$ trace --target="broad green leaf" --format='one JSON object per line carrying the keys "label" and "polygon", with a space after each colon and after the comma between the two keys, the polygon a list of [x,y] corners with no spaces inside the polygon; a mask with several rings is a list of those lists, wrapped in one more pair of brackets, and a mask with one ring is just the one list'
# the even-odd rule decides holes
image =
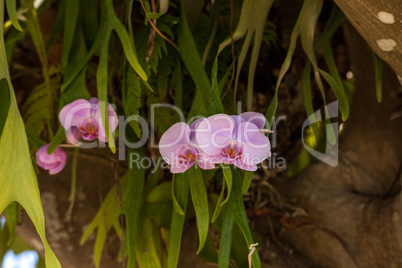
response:
{"label": "broad green leaf", "polygon": [[[123,205],[123,210],[126,216],[126,224],[127,228],[126,233],[127,248],[128,254],[128,268],[135,268],[135,264],[136,262],[134,253],[136,240],[139,235],[143,225],[143,221],[145,216],[144,201],[145,197],[143,196],[145,180],[145,171],[144,169],[133,166],[133,168],[129,169],[128,183],[126,191],[124,194]],[[142,156],[142,152],[135,151]],[[129,154],[134,151],[129,150]]]}
{"label": "broad green leaf", "polygon": [[246,171],[245,174],[244,178],[243,187],[242,191],[243,195],[247,193],[251,184],[254,172],[250,171]]}
{"label": "broad green leaf", "polygon": [[157,250],[156,240],[159,240],[159,231],[157,226],[148,218],[144,222],[143,228],[139,235],[137,240],[135,242],[135,255],[136,253],[138,263],[140,268],[161,268],[162,266],[160,261],[160,257],[158,255]]}
{"label": "broad green leaf", "polygon": [[381,59],[373,52],[374,61],[375,65],[375,77],[376,93],[376,97],[378,102],[380,103],[382,100],[382,80],[383,64]]}
{"label": "broad green leaf", "polygon": [[[185,217],[186,216],[178,213],[176,209],[172,209],[172,216],[171,227],[169,235],[168,248],[168,253],[167,268],[176,268],[178,261],[180,252],[181,238]],[[186,212],[188,199],[189,189],[188,180],[192,178],[188,178],[187,174],[179,173],[174,175],[176,181],[173,185],[174,191],[179,208],[180,206]]]}
{"label": "broad green leaf", "polygon": [[228,202],[229,199],[231,194],[232,186],[232,173],[229,166],[225,164],[221,164],[224,177],[225,181],[228,188],[228,193],[226,198],[220,205],[221,207]]}
{"label": "broad green leaf", "polygon": [[231,209],[230,208],[226,208],[223,213],[222,225],[221,234],[220,232],[221,237],[219,245],[218,262],[220,268],[228,268],[229,266],[231,248],[232,238],[232,233],[234,221],[234,219],[231,213]]}
{"label": "broad green leaf", "polygon": [[[33,223],[44,245],[45,251],[45,259],[47,267],[61,267],[60,264],[46,240],[44,216],[40,198],[40,194],[35,173],[32,165],[25,128],[18,108],[8,69],[8,65],[5,50],[3,34],[3,27],[0,27],[0,81],[6,80],[7,83],[3,82],[0,83],[1,97],[9,95],[9,100],[4,102],[9,107],[8,111],[0,110],[1,113],[5,112],[0,119],[5,117],[4,127],[0,137],[0,169],[0,189],[8,189],[0,195],[0,214],[5,210],[8,205],[14,201],[18,202],[26,211]],[[3,25],[4,15],[4,0],[0,0],[0,24]],[[8,90],[8,94],[3,92]]]}
{"label": "broad green leaf", "polygon": [[24,31],[23,30],[20,25],[18,20],[17,15],[16,0],[6,0],[7,11],[13,25],[17,30],[22,31]]}
{"label": "broad green leaf", "polygon": [[7,246],[10,246],[11,244],[14,240],[16,236],[15,230],[16,230],[18,214],[22,211],[17,211],[20,209],[18,204],[17,202],[13,202],[5,209],[4,213],[6,217],[7,221],[7,225],[9,229],[9,237],[7,242]]}
{"label": "broad green leaf", "polygon": [[7,78],[2,78],[0,81],[0,138],[7,118],[10,106],[10,100],[11,100],[9,87]]}
{"label": "broad green leaf", "polygon": [[[230,200],[229,201],[230,207],[234,218],[237,224],[241,230],[245,238],[248,247],[250,245],[255,243],[251,235],[251,232],[248,223],[243,200],[242,195],[243,180],[244,178],[241,171],[237,168],[232,168],[233,182],[233,188]],[[254,268],[260,268],[261,264],[259,256],[257,250],[252,256],[252,262]]]}
{"label": "broad green leaf", "polygon": [[198,91],[201,98],[200,99],[203,103],[206,108],[208,115],[218,114],[223,112],[223,108],[221,100],[220,100],[218,91],[213,86],[212,88],[205,70],[203,66],[194,40],[188,25],[184,12],[183,7],[180,11],[180,20],[178,38],[178,47],[179,47],[181,56],[195,83]]}
{"label": "broad green leaf", "polygon": [[202,176],[201,171],[199,167],[191,167],[186,173],[187,176],[189,176],[189,181],[191,196],[195,211],[198,230],[199,236],[199,247],[197,251],[197,255],[201,251],[203,247],[208,234],[209,224],[209,219],[208,200],[206,190]]}
{"label": "broad green leaf", "polygon": [[64,17],[65,19],[63,40],[62,61],[63,65],[65,66],[68,64],[68,60],[72,44],[73,44],[76,26],[78,17],[79,7],[79,0],[66,0],[68,1],[64,1],[65,7],[65,13]]}

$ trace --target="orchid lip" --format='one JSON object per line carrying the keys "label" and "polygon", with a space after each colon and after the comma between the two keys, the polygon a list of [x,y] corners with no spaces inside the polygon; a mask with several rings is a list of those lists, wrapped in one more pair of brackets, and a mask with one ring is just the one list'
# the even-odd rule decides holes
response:
{"label": "orchid lip", "polygon": [[179,147],[176,152],[177,152],[177,158],[179,166],[183,165],[187,165],[192,163],[195,162],[196,158],[196,153],[194,149],[195,148],[191,148],[187,145],[182,145],[184,146]]}
{"label": "orchid lip", "polygon": [[229,141],[227,146],[223,148],[221,154],[225,157],[226,157],[231,161],[241,158],[241,157],[243,153],[243,147],[240,143],[235,140],[230,140],[232,141]]}

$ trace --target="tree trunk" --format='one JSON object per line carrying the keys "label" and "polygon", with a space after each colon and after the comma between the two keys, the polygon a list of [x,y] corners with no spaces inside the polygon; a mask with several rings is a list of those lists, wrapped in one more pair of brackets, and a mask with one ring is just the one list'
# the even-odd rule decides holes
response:
{"label": "tree trunk", "polygon": [[355,93],[350,114],[340,138],[339,165],[335,168],[320,162],[312,165],[297,178],[276,185],[284,196],[297,200],[298,205],[306,210],[308,215],[305,221],[311,223],[301,225],[297,228],[285,230],[280,237],[317,266],[323,267],[402,267],[402,200],[401,191],[402,143],[401,134],[402,129],[401,118],[390,120],[392,112],[401,102],[398,92],[400,86],[395,75],[387,65],[384,69],[383,80],[383,103],[376,102],[373,57],[366,43],[350,24],[344,27],[355,81]]}

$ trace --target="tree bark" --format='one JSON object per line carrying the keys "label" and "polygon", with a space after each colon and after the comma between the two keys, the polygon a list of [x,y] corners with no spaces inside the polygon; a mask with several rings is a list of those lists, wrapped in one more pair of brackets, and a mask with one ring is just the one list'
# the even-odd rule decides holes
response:
{"label": "tree bark", "polygon": [[350,24],[344,28],[349,50],[355,82],[355,93],[350,114],[340,138],[339,156],[340,164],[334,168],[321,162],[313,164],[297,178],[276,185],[283,195],[293,199],[297,197],[297,204],[308,212],[306,221],[310,223],[293,229],[286,229],[280,237],[319,267],[402,267],[402,205],[401,188],[402,144],[401,133],[402,129],[401,118],[390,120],[391,113],[401,102],[398,93],[399,84],[394,74],[388,66],[384,67],[383,86],[383,103],[376,102],[373,59],[367,44]]}
{"label": "tree bark", "polygon": [[369,46],[374,50],[379,57],[386,61],[400,78],[402,81],[402,12],[402,2],[399,0],[357,0],[353,1],[347,0],[335,0],[336,4],[340,7],[348,19],[366,41]]}

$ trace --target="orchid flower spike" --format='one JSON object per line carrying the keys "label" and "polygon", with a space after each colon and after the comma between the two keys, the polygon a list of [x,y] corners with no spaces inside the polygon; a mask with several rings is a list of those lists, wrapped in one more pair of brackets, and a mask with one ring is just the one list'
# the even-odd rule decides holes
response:
{"label": "orchid flower spike", "polygon": [[38,149],[36,152],[36,159],[38,166],[46,170],[48,170],[51,175],[59,173],[64,167],[66,163],[67,156],[65,152],[62,148],[58,147],[53,153],[49,155],[47,152],[47,150],[50,144],[46,144]]}
{"label": "orchid flower spike", "polygon": [[[91,100],[79,99],[63,107],[59,115],[59,119],[66,132],[67,142],[74,144],[78,143],[81,138],[87,141],[91,141],[97,138],[103,142],[107,141],[105,130],[101,119],[100,104],[97,98],[91,98]],[[110,129],[112,132],[117,128],[118,122],[118,117],[112,106],[108,103],[108,121]]]}

